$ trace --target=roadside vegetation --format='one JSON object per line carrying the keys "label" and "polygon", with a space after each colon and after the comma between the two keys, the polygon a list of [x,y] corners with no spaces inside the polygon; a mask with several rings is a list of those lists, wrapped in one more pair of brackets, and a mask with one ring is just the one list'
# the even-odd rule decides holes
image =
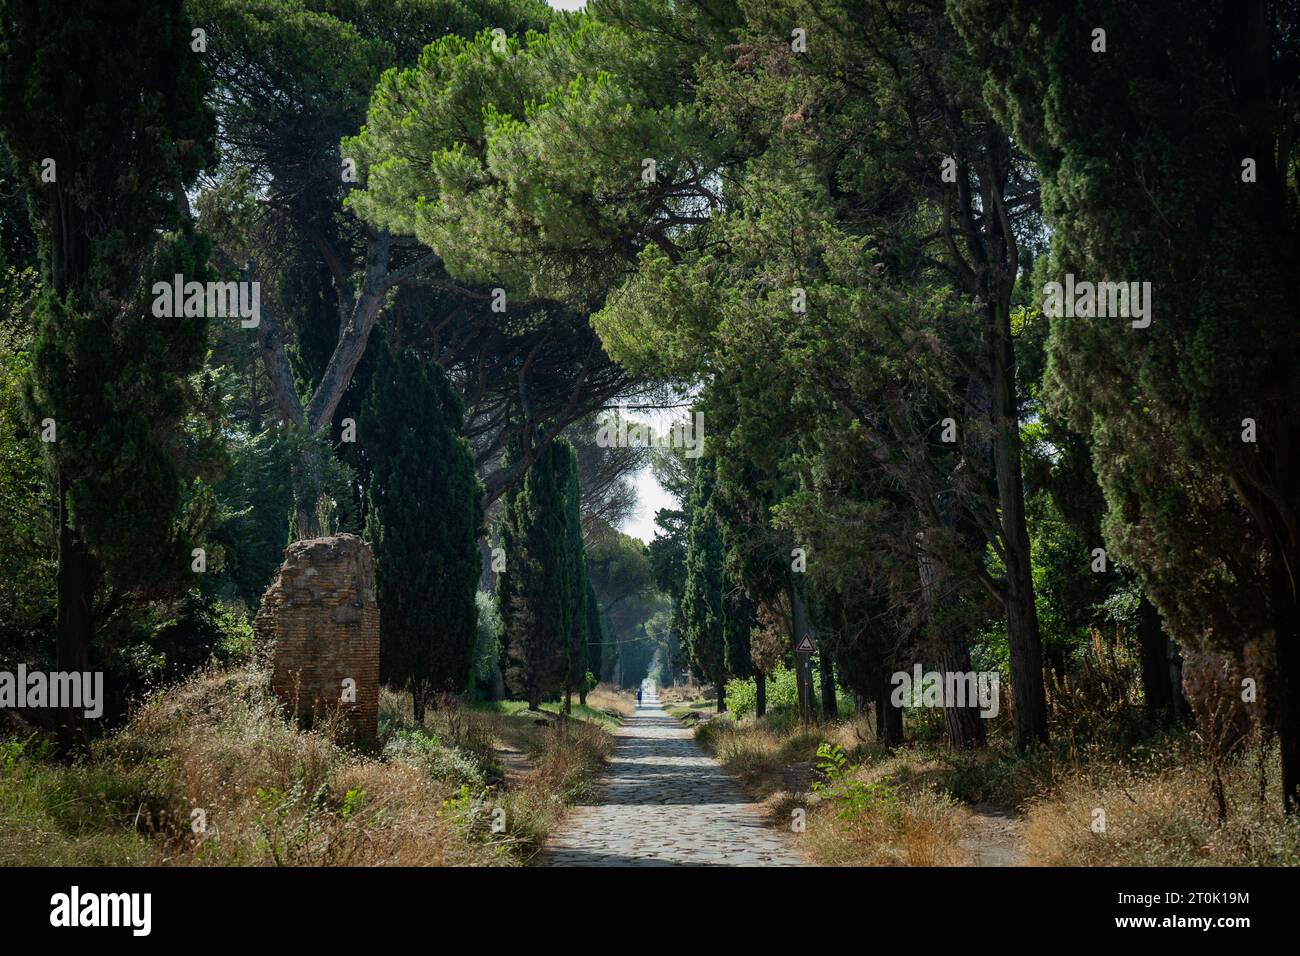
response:
{"label": "roadside vegetation", "polygon": [[[824,863],[1295,864],[1300,803],[1300,174],[1297,4],[992,0],[597,0],[567,12],[539,0],[0,0],[0,861],[207,864],[528,863],[598,770],[637,683],[700,682],[710,694],[667,703]],[[268,689],[266,647],[320,612],[345,640],[378,638],[378,675],[337,698],[368,720],[360,746],[327,719],[299,728]],[[343,537],[374,582],[324,588],[315,566],[277,589],[287,546]],[[20,675],[100,681],[95,706],[18,691]],[[640,494],[649,473],[666,495],[649,528]]]}
{"label": "roadside vegetation", "polygon": [[695,726],[695,737],[764,805],[773,826],[789,829],[803,823],[799,844],[816,864],[828,865],[976,865],[996,861],[1046,866],[1153,866],[1300,865],[1300,825],[1269,798],[1278,784],[1280,760],[1276,741],[1251,738],[1224,755],[1198,735],[1168,724],[1150,723],[1128,706],[1124,732],[1072,743],[1058,734],[1053,746],[1017,755],[1006,719],[994,720],[987,748],[959,752],[947,745],[935,713],[913,708],[904,714],[908,743],[890,748],[879,739],[871,712],[803,726],[793,706],[775,706],[764,716],[713,713],[712,695],[669,691],[662,692],[672,702],[669,712]]}
{"label": "roadside vegetation", "polygon": [[567,720],[557,715],[541,722],[524,709],[495,711],[449,699],[428,710],[422,725],[412,721],[410,696],[384,692],[379,738],[362,748],[347,743],[340,726],[327,721],[303,730],[288,719],[269,688],[268,672],[253,664],[228,669],[209,668],[141,704],[120,731],[94,742],[86,756],[67,763],[55,759],[50,741],[38,734],[10,738],[0,749],[0,865],[522,865],[531,862],[567,807],[584,794],[611,750],[610,729],[629,708],[627,696],[600,688]]}

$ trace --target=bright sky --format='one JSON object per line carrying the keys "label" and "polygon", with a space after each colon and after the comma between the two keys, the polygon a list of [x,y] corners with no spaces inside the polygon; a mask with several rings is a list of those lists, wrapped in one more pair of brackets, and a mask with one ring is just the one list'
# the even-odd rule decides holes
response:
{"label": "bright sky", "polygon": [[[637,473],[634,481],[638,496],[638,507],[636,513],[621,525],[620,531],[648,542],[655,536],[654,514],[661,508],[677,508],[677,501],[665,491],[654,478],[650,468],[646,467]],[[628,409],[625,416],[630,420],[650,425],[660,434],[667,432],[674,419],[683,417],[683,410],[636,410]]]}
{"label": "bright sky", "polygon": [[574,10],[579,9],[585,6],[586,0],[546,0],[551,8],[562,10]]}

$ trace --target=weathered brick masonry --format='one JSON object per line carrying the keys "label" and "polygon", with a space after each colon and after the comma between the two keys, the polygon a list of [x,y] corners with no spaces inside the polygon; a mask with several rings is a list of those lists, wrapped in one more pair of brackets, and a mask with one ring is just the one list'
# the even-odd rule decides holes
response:
{"label": "weathered brick masonry", "polygon": [[[259,639],[274,642],[272,687],[276,693],[298,716],[314,716],[333,709],[341,710],[358,733],[372,736],[377,730],[380,649],[379,610],[377,606],[373,555],[364,541],[356,535],[344,534],[295,542],[286,549],[285,560],[263,598],[254,626]],[[343,701],[345,679],[355,680],[355,703]]]}

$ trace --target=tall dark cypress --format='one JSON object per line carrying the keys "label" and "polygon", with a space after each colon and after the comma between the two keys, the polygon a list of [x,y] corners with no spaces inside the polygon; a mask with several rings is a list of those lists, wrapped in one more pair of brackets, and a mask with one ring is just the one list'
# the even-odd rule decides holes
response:
{"label": "tall dark cypress", "polygon": [[[205,80],[181,0],[4,2],[0,18],[0,132],[27,186],[41,250],[46,288],[33,307],[38,331],[29,397],[33,429],[52,422],[56,439],[45,444],[58,527],[57,658],[59,670],[88,671],[104,594],[159,595],[190,580],[190,542],[178,517],[186,488],[177,466],[183,419],[193,402],[189,377],[202,366],[208,326],[204,317],[156,317],[152,312],[152,283],[178,274],[203,282],[208,248],[192,229],[185,191],[213,158],[214,117],[204,104]],[[61,717],[61,738],[67,747],[84,738],[84,721],[75,710]]]}
{"label": "tall dark cypress", "polygon": [[497,595],[501,624],[502,671],[508,694],[527,699],[530,710],[539,710],[542,700],[563,690],[568,672],[568,626],[572,618],[572,601],[568,586],[571,543],[566,531],[566,484],[571,468],[572,451],[565,442],[554,442],[541,451],[526,473],[523,481],[506,495],[498,533],[506,555],[506,568],[497,577]]}
{"label": "tall dark cypress", "polygon": [[415,717],[422,721],[426,704],[439,692],[460,693],[468,684],[477,620],[475,596],[482,565],[478,541],[483,533],[483,490],[475,471],[472,451],[460,433],[464,409],[444,370],[408,351],[394,357],[383,349],[358,421],[360,443],[370,468],[365,534],[375,551],[381,622],[381,678],[411,692]]}
{"label": "tall dark cypress", "polygon": [[562,448],[566,458],[564,488],[564,517],[565,537],[563,591],[566,647],[565,712],[570,712],[572,693],[576,690],[585,704],[586,675],[589,668],[587,599],[588,601],[589,579],[581,526],[580,487],[576,452],[565,442]]}
{"label": "tall dark cypress", "polygon": [[[600,604],[588,574],[585,586],[585,593],[587,665],[587,671],[598,679],[604,665],[605,635]],[[587,689],[584,685],[580,700],[585,704]]]}
{"label": "tall dark cypress", "polygon": [[688,508],[690,524],[687,534],[686,578],[682,601],[682,612],[692,665],[704,680],[716,684],[717,712],[725,711],[725,682],[727,674],[723,600],[724,552],[722,537],[711,503],[715,479],[715,462],[711,459],[702,459],[697,468]]}

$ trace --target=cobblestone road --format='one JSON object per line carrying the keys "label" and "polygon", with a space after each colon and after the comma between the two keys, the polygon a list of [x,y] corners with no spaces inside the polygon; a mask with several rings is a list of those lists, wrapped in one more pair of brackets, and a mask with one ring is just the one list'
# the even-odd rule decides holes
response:
{"label": "cobblestone road", "polygon": [[689,730],[667,714],[653,697],[649,697],[620,730],[611,763],[591,806],[577,806],[547,848],[543,863],[552,866],[666,866],[673,865],[798,866],[803,861],[764,824],[760,809],[748,801],[723,768],[696,745]]}

